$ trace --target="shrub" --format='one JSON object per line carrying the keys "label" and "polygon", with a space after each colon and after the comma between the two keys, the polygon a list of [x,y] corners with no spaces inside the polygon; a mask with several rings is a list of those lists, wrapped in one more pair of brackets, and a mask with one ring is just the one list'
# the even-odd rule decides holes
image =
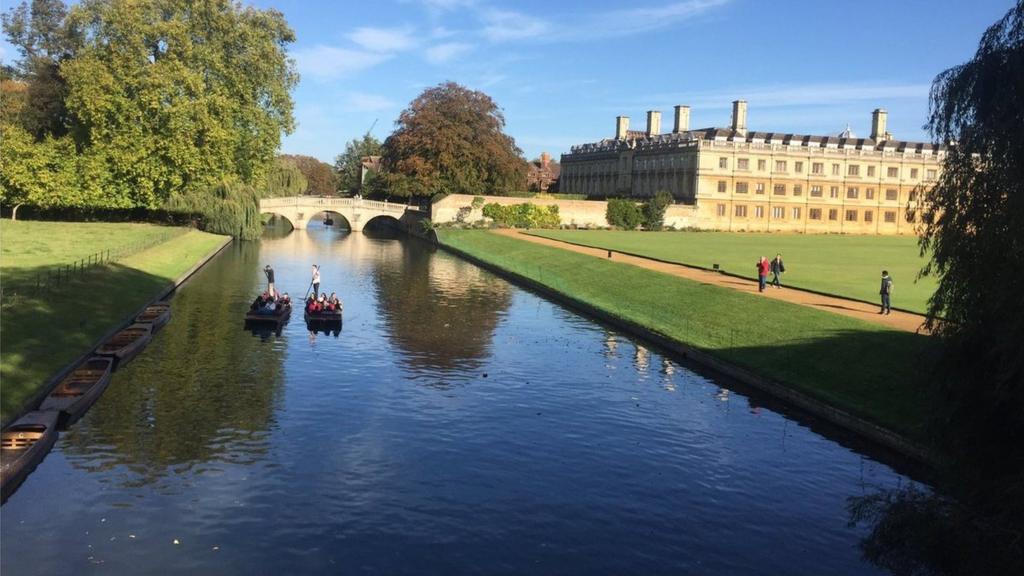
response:
{"label": "shrub", "polygon": [[673,196],[669,192],[663,191],[659,191],[646,203],[643,206],[644,227],[649,230],[661,230],[664,226],[664,219],[667,208],[674,202]]}
{"label": "shrub", "polygon": [[475,196],[472,201],[471,208],[474,210],[480,209],[484,205],[486,200],[483,196]]}
{"label": "shrub", "polygon": [[643,220],[643,214],[640,207],[634,202],[628,199],[616,198],[612,198],[607,201],[606,220],[610,225],[627,230],[632,230],[638,227]]}
{"label": "shrub", "polygon": [[504,206],[496,203],[490,203],[483,206],[483,215],[503,227],[530,228],[556,228],[561,223],[557,205],[541,206],[527,203]]}

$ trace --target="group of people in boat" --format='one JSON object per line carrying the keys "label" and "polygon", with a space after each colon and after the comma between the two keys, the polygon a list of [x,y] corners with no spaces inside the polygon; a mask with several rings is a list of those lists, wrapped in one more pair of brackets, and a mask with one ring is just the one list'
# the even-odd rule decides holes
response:
{"label": "group of people in boat", "polygon": [[291,306],[291,300],[288,292],[275,297],[270,291],[265,291],[254,300],[249,309],[257,314],[270,315],[279,313],[286,307]]}
{"label": "group of people in boat", "polygon": [[333,291],[329,297],[322,293],[318,295],[310,295],[306,302],[306,311],[311,314],[340,311],[342,309],[342,305],[339,299]]}

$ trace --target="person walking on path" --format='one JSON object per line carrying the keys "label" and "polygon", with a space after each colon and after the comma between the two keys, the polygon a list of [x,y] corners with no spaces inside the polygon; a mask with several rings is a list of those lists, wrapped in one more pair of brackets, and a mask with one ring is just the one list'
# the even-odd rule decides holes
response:
{"label": "person walking on path", "polygon": [[275,287],[275,280],[274,271],[272,267],[268,264],[264,267],[264,272],[267,278],[268,286],[267,291],[271,298],[276,298]]}
{"label": "person walking on path", "polygon": [[882,273],[880,289],[881,307],[879,314],[890,314],[891,310],[891,295],[893,288],[893,281],[887,271],[883,270]]}
{"label": "person walking on path", "polygon": [[766,256],[762,256],[757,264],[759,287],[759,292],[764,292],[766,286],[767,276],[771,266]]}
{"label": "person walking on path", "polygon": [[771,272],[773,276],[771,283],[777,288],[781,288],[780,276],[785,272],[785,268],[781,254],[777,254],[775,258],[771,262]]}
{"label": "person walking on path", "polygon": [[319,292],[320,280],[321,280],[319,267],[316,263],[312,267],[312,277],[311,281],[313,289],[313,293],[314,299],[318,296]]}

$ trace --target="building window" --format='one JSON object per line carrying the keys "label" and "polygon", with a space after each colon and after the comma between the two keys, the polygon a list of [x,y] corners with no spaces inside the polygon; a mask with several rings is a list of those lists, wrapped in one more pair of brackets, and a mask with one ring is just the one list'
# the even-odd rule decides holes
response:
{"label": "building window", "polygon": [[868,210],[864,212],[864,221],[867,223],[873,222],[873,212],[870,210]]}
{"label": "building window", "polygon": [[719,193],[723,193],[727,192],[727,182],[725,181],[718,181],[718,186],[717,190]]}
{"label": "building window", "polygon": [[873,188],[867,188],[865,192],[865,198],[868,200],[873,200],[875,196],[875,189]]}
{"label": "building window", "polygon": [[851,176],[859,176],[859,165],[856,165],[852,164],[848,166],[848,175]]}
{"label": "building window", "polygon": [[838,198],[839,196],[839,187],[835,186],[831,186],[833,187],[830,187],[830,198]]}
{"label": "building window", "polygon": [[719,168],[723,169],[727,169],[728,167],[728,158],[726,157],[720,157],[719,162]]}
{"label": "building window", "polygon": [[857,210],[846,210],[845,215],[845,220],[849,222],[857,222]]}
{"label": "building window", "polygon": [[798,173],[803,173],[803,168],[804,164],[802,161],[798,161],[794,163],[795,172]]}
{"label": "building window", "polygon": [[836,209],[829,209],[828,214],[828,220],[832,221],[836,221],[838,217],[838,210]]}
{"label": "building window", "polygon": [[764,183],[757,183],[756,185],[755,192],[756,194],[760,194],[764,195],[765,189]]}
{"label": "building window", "polygon": [[737,170],[749,170],[749,159],[741,158],[737,160]]}
{"label": "building window", "polygon": [[760,219],[764,217],[764,210],[763,206],[757,205],[759,206],[755,206],[755,218],[756,218]]}
{"label": "building window", "polygon": [[840,168],[841,168],[840,164],[836,163],[832,163],[832,175],[839,176],[841,173]]}
{"label": "building window", "polygon": [[847,194],[847,198],[850,199],[857,199],[859,196],[859,191],[857,187],[848,187]]}
{"label": "building window", "polygon": [[884,221],[887,223],[896,223],[896,211],[885,211],[884,216]]}
{"label": "building window", "polygon": [[812,164],[812,173],[815,174],[820,175],[824,173],[823,163],[816,162]]}
{"label": "building window", "polygon": [[757,166],[759,171],[765,171],[766,169],[766,160],[762,159],[759,159],[758,162]]}
{"label": "building window", "polygon": [[736,205],[734,213],[736,217],[747,217],[747,206],[743,205]]}
{"label": "building window", "polygon": [[795,208],[792,208],[792,218],[795,220],[799,220],[801,217],[801,208],[797,207],[793,207]]}
{"label": "building window", "polygon": [[810,197],[822,197],[822,187],[819,185],[812,185],[810,191]]}
{"label": "building window", "polygon": [[821,220],[821,208],[810,208],[809,211],[809,216],[808,216],[810,220]]}
{"label": "building window", "polygon": [[787,161],[777,160],[775,163],[775,171],[778,172],[786,172],[787,170]]}
{"label": "building window", "polygon": [[737,182],[735,185],[735,194],[744,194],[748,193],[748,182]]}
{"label": "building window", "polygon": [[786,188],[784,184],[775,184],[773,187],[773,195],[785,195],[785,188]]}
{"label": "building window", "polygon": [[930,181],[932,181],[936,180],[937,176],[937,170],[935,169],[928,169],[926,172],[926,179]]}
{"label": "building window", "polygon": [[717,215],[720,217],[724,217],[726,214],[726,205],[724,204],[717,204]]}
{"label": "building window", "polygon": [[898,178],[898,168],[896,167],[890,167],[888,168],[887,169],[887,177],[890,178]]}
{"label": "building window", "polygon": [[793,196],[802,196],[802,185],[798,184],[795,184],[793,188]]}
{"label": "building window", "polygon": [[772,219],[785,219],[785,208],[783,207],[777,206],[772,208]]}
{"label": "building window", "polygon": [[912,180],[916,180],[918,177],[919,170],[916,168],[912,168],[911,171],[911,176],[910,176]]}
{"label": "building window", "polygon": [[886,201],[894,201],[898,199],[898,191],[895,189],[886,189]]}
{"label": "building window", "polygon": [[875,166],[872,165],[867,167],[867,176],[870,177],[874,177],[875,175]]}

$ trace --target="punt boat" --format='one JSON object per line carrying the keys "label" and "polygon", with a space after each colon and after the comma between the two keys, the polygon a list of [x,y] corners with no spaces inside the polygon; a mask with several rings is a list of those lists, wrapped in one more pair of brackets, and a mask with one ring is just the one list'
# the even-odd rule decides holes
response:
{"label": "punt boat", "polygon": [[166,324],[170,320],[171,311],[170,304],[166,302],[158,302],[146,307],[144,311],[135,317],[135,323],[142,324],[150,324],[154,333]]}
{"label": "punt boat", "polygon": [[59,413],[55,411],[35,411],[26,414],[0,433],[0,494],[0,502],[5,501],[44,458],[55,442],[58,434],[57,429]]}
{"label": "punt boat", "polygon": [[76,422],[92,405],[102,394],[110,382],[114,361],[111,357],[94,356],[81,365],[77,367],[60,382],[41,404],[39,411],[56,411],[61,413],[60,424],[63,429]]}
{"label": "punt boat", "polygon": [[245,314],[245,322],[247,326],[254,325],[281,325],[291,317],[292,306],[289,302],[272,313],[263,313],[251,310]]}
{"label": "punt boat", "polygon": [[113,357],[115,369],[134,357],[148,344],[152,337],[152,326],[148,324],[134,324],[117,333],[112,338],[105,342],[96,350],[96,354],[102,356]]}

